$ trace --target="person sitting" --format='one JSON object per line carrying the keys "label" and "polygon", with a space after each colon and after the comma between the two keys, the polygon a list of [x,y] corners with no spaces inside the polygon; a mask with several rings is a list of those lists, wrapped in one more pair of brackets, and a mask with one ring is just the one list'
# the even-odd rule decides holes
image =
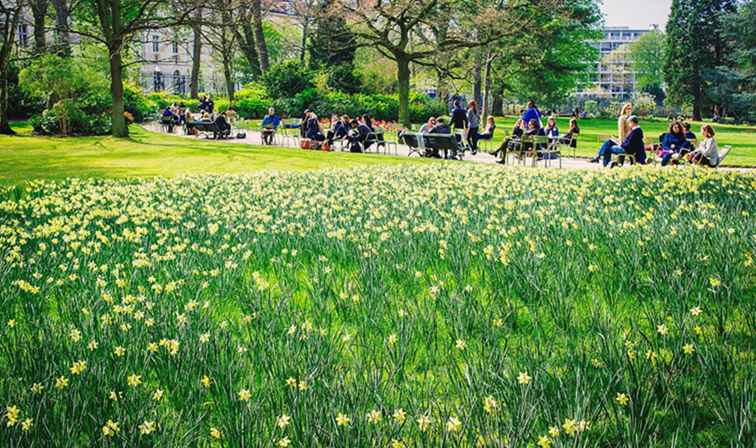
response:
{"label": "person sitting", "polygon": [[688,160],[694,163],[710,167],[717,167],[720,161],[718,149],[716,141],[714,138],[715,132],[711,125],[706,124],[701,127],[701,132],[703,139],[697,148],[688,154]]}
{"label": "person sitting", "polygon": [[326,137],[322,133],[318,117],[314,112],[310,112],[306,127],[306,132],[305,137],[311,140],[319,142],[325,141]]}
{"label": "person sitting", "polygon": [[571,118],[569,123],[570,127],[567,133],[560,139],[560,143],[568,145],[572,148],[577,148],[577,137],[580,133],[580,131],[577,120],[576,118]]}
{"label": "person sitting", "polygon": [[368,149],[372,142],[367,139],[372,130],[363,122],[356,120],[352,120],[350,124],[350,129],[347,136],[348,142],[349,142],[350,152],[362,152]]}
{"label": "person sitting", "polygon": [[558,140],[560,135],[558,127],[556,123],[556,120],[554,116],[550,116],[547,121],[547,125],[544,130],[544,134],[549,138],[552,143]]}
{"label": "person sitting", "polygon": [[262,121],[262,139],[263,143],[268,145],[272,145],[275,134],[281,122],[281,118],[276,113],[274,108],[270,107],[267,114]]}
{"label": "person sitting", "polygon": [[495,156],[501,155],[501,157],[496,163],[506,164],[507,151],[514,149],[515,146],[519,144],[525,131],[525,125],[523,120],[520,117],[516,122],[513,128],[511,137],[504,140],[498,149],[492,154]]}
{"label": "person sitting", "polygon": [[431,116],[425,124],[421,127],[419,133],[424,134],[429,133],[436,125],[436,118]]}
{"label": "person sitting", "polygon": [[210,114],[206,111],[204,111],[201,116],[200,120],[198,121],[208,122],[212,122]]}
{"label": "person sitting", "polygon": [[529,100],[527,104],[527,110],[522,114],[522,118],[524,123],[528,123],[528,127],[531,120],[535,120],[538,128],[540,129],[542,126],[541,118],[541,114],[533,100]]}
{"label": "person sitting", "polygon": [[327,134],[327,140],[330,146],[332,146],[335,140],[341,140],[345,138],[348,134],[349,130],[349,125],[350,121],[348,116],[344,115],[340,119],[334,114],[332,118],[332,125]]}
{"label": "person sitting", "polygon": [[623,142],[630,131],[630,127],[627,120],[632,114],[633,106],[630,102],[623,104],[618,121],[618,138],[613,137],[606,140],[599,149],[597,156],[591,159],[591,163],[597,163],[602,159],[606,152],[615,146],[619,146]]}
{"label": "person sitting", "polygon": [[603,155],[603,166],[607,167],[610,163],[612,154],[629,155],[634,155],[640,164],[644,163],[638,158],[641,154],[645,155],[644,140],[643,132],[639,125],[639,121],[636,115],[632,115],[626,119],[631,130],[621,145],[615,145],[608,149]]}
{"label": "person sitting", "polygon": [[685,135],[683,126],[677,121],[673,121],[670,125],[667,133],[664,133],[661,137],[660,148],[657,152],[657,156],[661,158],[661,166],[667,166],[671,160],[687,153],[690,148],[690,144],[686,138]]}
{"label": "person sitting", "polygon": [[[535,119],[531,119],[528,123],[524,135],[529,137],[542,136],[546,136],[545,132],[543,128],[538,126],[538,121]],[[537,151],[543,148],[543,145],[534,146],[532,142],[524,142],[522,150],[528,152]]]}
{"label": "person sitting", "polygon": [[177,121],[177,118],[173,111],[170,107],[166,107],[163,112],[161,118],[161,123],[168,133],[174,133],[174,127]]}
{"label": "person sitting", "polygon": [[455,100],[453,104],[453,108],[451,112],[451,122],[455,130],[464,130],[467,126],[467,112],[461,105],[460,100]]}
{"label": "person sitting", "polygon": [[489,115],[486,120],[486,125],[483,133],[478,133],[478,140],[492,140],[493,138],[496,127],[494,117]]}
{"label": "person sitting", "polygon": [[226,113],[220,113],[216,118],[214,123],[215,123],[217,129],[213,131],[213,139],[224,139],[229,137],[231,132],[231,126],[227,118]]}
{"label": "person sitting", "polygon": [[685,132],[685,138],[690,142],[694,142],[697,140],[696,136],[691,130],[691,124],[688,122],[683,122],[684,134]]}

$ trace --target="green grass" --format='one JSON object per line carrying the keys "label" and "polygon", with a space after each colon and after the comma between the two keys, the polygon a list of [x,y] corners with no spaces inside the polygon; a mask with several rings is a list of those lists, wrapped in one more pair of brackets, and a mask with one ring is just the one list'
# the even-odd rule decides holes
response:
{"label": "green grass", "polygon": [[379,165],[390,165],[400,163],[428,163],[426,160],[379,156],[372,154],[330,153],[283,148],[272,148],[243,144],[209,141],[203,138],[192,139],[149,132],[137,126],[131,126],[129,139],[117,139],[110,137],[87,137],[61,138],[32,136],[30,127],[22,122],[14,126],[19,136],[0,136],[0,183],[11,184],[34,179],[63,179],[69,177],[89,178],[94,177],[118,178],[160,176],[172,177],[187,174],[237,174],[275,170],[314,170],[326,168]]}
{"label": "green grass", "polygon": [[[726,145],[731,145],[733,149],[727,157],[723,165],[742,166],[756,166],[756,126],[730,125],[720,125],[714,124],[716,139],[720,148]],[[578,142],[577,156],[592,157],[596,155],[601,144],[608,135],[617,135],[617,121],[610,119],[586,119],[578,121],[581,132]],[[640,122],[648,143],[658,143],[658,136],[669,129],[667,120],[645,119]],[[498,133],[503,130],[511,130],[516,120],[516,117],[500,117],[496,119]],[[569,118],[558,118],[557,123],[560,130],[564,134],[569,128]],[[699,137],[702,123],[692,122],[692,131]],[[503,135],[499,134],[495,140],[499,143]]]}

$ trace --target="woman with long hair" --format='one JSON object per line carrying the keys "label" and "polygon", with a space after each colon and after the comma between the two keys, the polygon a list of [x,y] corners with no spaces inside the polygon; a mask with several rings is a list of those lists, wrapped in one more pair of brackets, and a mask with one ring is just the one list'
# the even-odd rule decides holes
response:
{"label": "woman with long hair", "polygon": [[466,115],[468,127],[467,130],[467,141],[473,155],[477,153],[477,147],[480,118],[478,114],[476,101],[472,100],[468,104]]}
{"label": "woman with long hair", "polygon": [[660,142],[661,148],[657,152],[657,156],[661,158],[661,165],[666,166],[674,157],[683,155],[691,148],[685,136],[684,126],[678,121],[672,121],[670,124],[667,132],[663,134]]}
{"label": "woman with long hair", "polygon": [[621,145],[622,143],[630,132],[630,124],[627,119],[632,115],[633,107],[632,103],[628,102],[623,105],[620,111],[620,114],[618,118],[618,137],[609,139],[604,142],[598,151],[598,155],[591,160],[592,163],[597,163],[602,158],[606,151],[615,146]]}
{"label": "woman with long hair", "polygon": [[716,141],[714,138],[715,132],[711,125],[706,124],[701,127],[701,132],[703,139],[697,149],[688,154],[688,158],[691,162],[711,167],[716,167],[719,163],[719,154]]}

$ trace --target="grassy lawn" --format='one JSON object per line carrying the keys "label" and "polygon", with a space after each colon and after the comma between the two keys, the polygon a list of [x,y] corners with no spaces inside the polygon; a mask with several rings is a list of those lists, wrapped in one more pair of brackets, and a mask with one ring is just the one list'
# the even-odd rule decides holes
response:
{"label": "grassy lawn", "polygon": [[310,170],[375,165],[388,165],[400,163],[428,163],[426,159],[377,156],[368,154],[330,153],[279,148],[271,148],[198,139],[194,140],[148,132],[137,126],[132,126],[130,139],[117,139],[110,137],[51,138],[32,136],[30,128],[23,122],[14,127],[20,135],[14,137],[0,136],[0,183],[11,184],[39,178],[60,179],[71,177],[108,177],[113,178],[159,176],[173,177],[184,174],[236,174],[267,170]]}

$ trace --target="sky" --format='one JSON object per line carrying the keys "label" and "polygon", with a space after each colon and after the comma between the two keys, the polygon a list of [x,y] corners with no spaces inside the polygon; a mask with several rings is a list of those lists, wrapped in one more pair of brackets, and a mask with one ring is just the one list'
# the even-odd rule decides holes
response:
{"label": "sky", "polygon": [[625,26],[636,27],[644,29],[649,28],[653,24],[658,24],[663,29],[666,23],[667,17],[670,11],[672,0],[603,0],[602,10],[605,16],[606,26]]}

